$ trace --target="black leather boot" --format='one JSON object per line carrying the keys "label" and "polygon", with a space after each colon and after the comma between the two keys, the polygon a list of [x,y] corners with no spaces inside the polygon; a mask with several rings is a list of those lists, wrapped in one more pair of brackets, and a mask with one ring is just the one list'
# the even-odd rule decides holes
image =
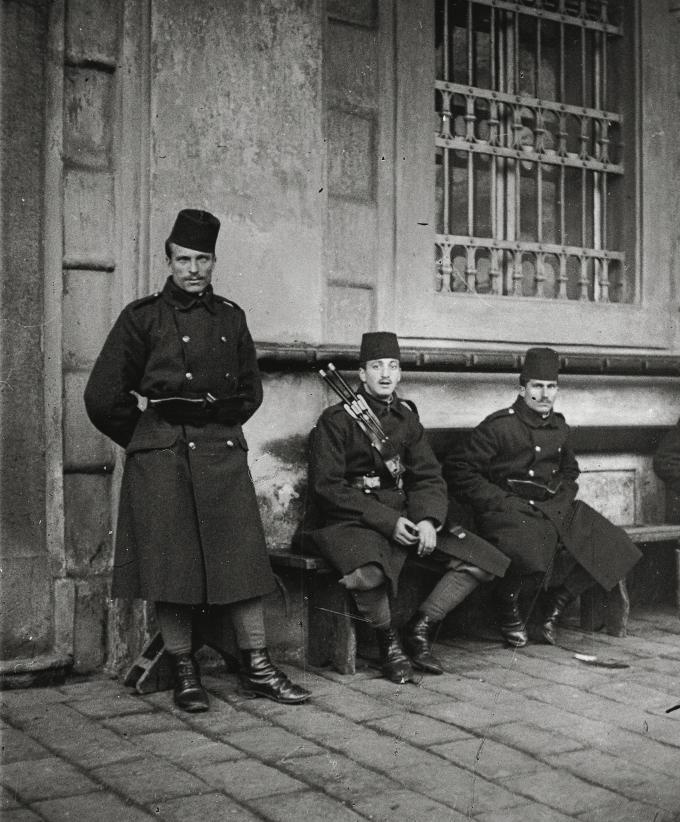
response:
{"label": "black leather boot", "polygon": [[396,629],[391,627],[384,629],[376,629],[377,638],[380,651],[380,658],[383,676],[398,684],[413,681],[413,670],[410,660],[403,649]]}
{"label": "black leather boot", "polygon": [[443,668],[440,662],[432,653],[430,638],[435,624],[423,612],[416,612],[406,625],[404,638],[406,650],[416,668],[431,674],[443,674]]}
{"label": "black leather boot", "polygon": [[201,683],[198,667],[192,655],[188,654],[171,655],[175,675],[174,702],[180,709],[192,713],[203,712],[209,710],[209,703],[208,696]]}
{"label": "black leather boot", "polygon": [[548,604],[547,608],[546,617],[541,629],[541,634],[544,641],[548,644],[556,645],[556,633],[558,621],[564,610],[574,597],[569,590],[564,587],[558,587],[549,592]]}
{"label": "black leather boot", "polygon": [[243,669],[239,676],[243,692],[250,696],[262,696],[281,703],[290,704],[297,704],[305,701],[312,695],[309,691],[291,682],[283,672],[274,666],[270,659],[267,648],[241,650]]}
{"label": "black leather boot", "polygon": [[519,593],[515,591],[499,593],[498,610],[499,629],[507,644],[514,648],[524,647],[528,641],[528,636],[525,624],[520,616],[518,603],[519,597]]}

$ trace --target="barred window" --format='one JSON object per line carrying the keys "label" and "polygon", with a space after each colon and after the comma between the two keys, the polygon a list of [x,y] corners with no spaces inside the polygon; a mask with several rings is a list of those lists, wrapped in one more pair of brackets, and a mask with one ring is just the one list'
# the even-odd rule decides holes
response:
{"label": "barred window", "polygon": [[630,303],[638,299],[632,256],[635,242],[626,228],[624,208],[631,209],[632,147],[623,153],[625,95],[633,96],[633,89],[625,89],[624,3],[601,0],[437,0],[435,27],[436,195],[435,288],[442,293],[465,292],[516,297]]}

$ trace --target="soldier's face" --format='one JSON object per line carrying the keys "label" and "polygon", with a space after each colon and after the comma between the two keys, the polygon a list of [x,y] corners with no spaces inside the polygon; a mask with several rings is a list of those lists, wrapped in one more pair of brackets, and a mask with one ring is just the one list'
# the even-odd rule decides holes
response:
{"label": "soldier's face", "polygon": [[367,391],[370,395],[380,399],[389,399],[396,389],[401,379],[400,361],[390,358],[366,361],[365,367],[359,368],[359,376]]}
{"label": "soldier's face", "polygon": [[519,392],[530,409],[531,409],[543,416],[547,416],[550,412],[555,402],[557,394],[558,388],[556,381],[545,381],[532,379],[527,381],[525,386],[520,386]]}
{"label": "soldier's face", "polygon": [[189,249],[172,243],[170,247],[171,256],[167,260],[169,271],[176,286],[190,293],[202,293],[211,282],[213,269],[216,259],[214,254]]}

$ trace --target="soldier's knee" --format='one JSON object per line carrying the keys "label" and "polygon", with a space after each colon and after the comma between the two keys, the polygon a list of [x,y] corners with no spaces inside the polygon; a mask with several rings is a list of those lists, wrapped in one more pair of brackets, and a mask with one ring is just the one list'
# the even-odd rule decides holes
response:
{"label": "soldier's knee", "polygon": [[385,574],[381,567],[373,563],[358,567],[350,573],[344,576],[340,579],[340,583],[348,590],[353,591],[361,591],[372,590],[381,586],[386,580]]}

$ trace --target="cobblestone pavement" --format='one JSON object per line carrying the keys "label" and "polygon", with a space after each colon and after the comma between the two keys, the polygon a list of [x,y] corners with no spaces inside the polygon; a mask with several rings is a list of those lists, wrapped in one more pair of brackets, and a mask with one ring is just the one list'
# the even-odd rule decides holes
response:
{"label": "cobblestone pavement", "polygon": [[[436,646],[449,672],[441,676],[424,676],[418,685],[395,686],[368,668],[353,676],[289,668],[290,675],[314,691],[307,705],[287,707],[263,699],[245,699],[238,692],[234,676],[215,673],[204,678],[211,696],[211,712],[190,716],[174,709],[170,691],[138,697],[113,680],[97,679],[52,688],[1,692],[2,746],[0,816],[4,822],[60,821],[97,822],[252,820],[403,820],[505,822],[538,822],[576,819],[588,822],[667,822],[680,820],[680,710],[665,712],[680,702],[680,624],[674,614],[660,610],[634,614],[626,640],[563,629],[558,648],[533,644],[515,653],[493,641],[462,640]],[[599,662],[627,662],[628,668],[600,667],[575,659],[574,652],[596,655]]]}

